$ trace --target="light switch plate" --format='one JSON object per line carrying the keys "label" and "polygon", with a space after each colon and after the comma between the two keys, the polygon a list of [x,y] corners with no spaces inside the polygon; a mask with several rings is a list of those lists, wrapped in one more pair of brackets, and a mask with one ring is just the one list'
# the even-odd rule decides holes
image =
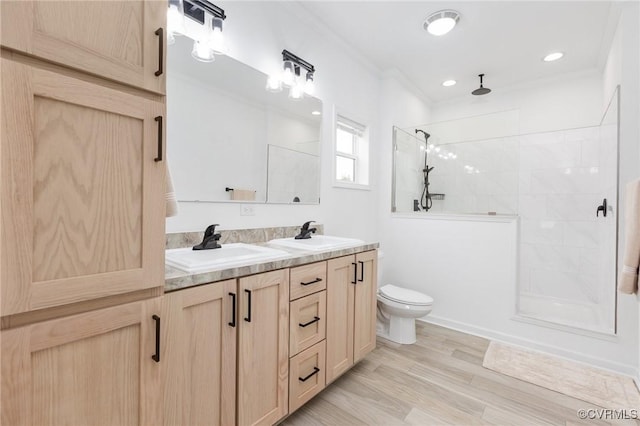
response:
{"label": "light switch plate", "polygon": [[249,204],[241,204],[241,208],[240,215],[243,216],[254,216],[255,214],[255,210],[253,205]]}

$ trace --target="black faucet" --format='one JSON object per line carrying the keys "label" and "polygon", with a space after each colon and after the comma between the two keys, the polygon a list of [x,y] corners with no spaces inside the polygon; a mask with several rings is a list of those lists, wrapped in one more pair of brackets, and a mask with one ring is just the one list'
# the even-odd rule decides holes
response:
{"label": "black faucet", "polygon": [[311,233],[315,233],[316,232],[316,228],[309,228],[309,225],[316,221],[309,221],[304,223],[301,229],[299,234],[295,236],[295,239],[310,239],[311,237]]}
{"label": "black faucet", "polygon": [[199,244],[193,246],[192,250],[202,250],[217,249],[221,248],[219,241],[221,237],[221,233],[215,233],[215,227],[220,225],[218,224],[209,225],[205,231],[203,241]]}

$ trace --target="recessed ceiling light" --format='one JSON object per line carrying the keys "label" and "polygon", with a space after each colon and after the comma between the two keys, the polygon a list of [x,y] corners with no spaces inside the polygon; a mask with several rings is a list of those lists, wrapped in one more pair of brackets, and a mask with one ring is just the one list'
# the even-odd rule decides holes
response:
{"label": "recessed ceiling light", "polygon": [[443,86],[448,87],[455,85],[457,82],[454,80],[447,80],[442,83]]}
{"label": "recessed ceiling light", "polygon": [[310,113],[313,115],[321,115],[321,112],[316,110],[315,110]]}
{"label": "recessed ceiling light", "polygon": [[559,59],[563,57],[565,55],[561,52],[554,52],[547,55],[543,58],[543,61],[548,62],[554,61]]}
{"label": "recessed ceiling light", "polygon": [[441,10],[430,15],[426,18],[423,24],[423,28],[432,35],[441,36],[451,31],[460,19],[460,14],[453,10]]}

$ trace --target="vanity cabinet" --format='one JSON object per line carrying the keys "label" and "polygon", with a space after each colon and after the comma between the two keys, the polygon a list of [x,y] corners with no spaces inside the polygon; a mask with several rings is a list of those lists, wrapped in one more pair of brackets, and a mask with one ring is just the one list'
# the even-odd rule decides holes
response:
{"label": "vanity cabinet", "polygon": [[288,413],[289,355],[289,269],[282,269],[238,279],[238,336],[237,409],[239,425],[273,425]]}
{"label": "vanity cabinet", "polygon": [[[162,129],[163,103],[20,62],[1,58],[2,116],[0,170],[2,186],[0,190],[2,247],[0,253],[2,315],[8,315],[153,288],[162,288],[164,284],[164,163],[156,160]],[[37,2],[42,5],[77,4],[70,2]],[[86,3],[79,2],[78,7],[83,8]]]}
{"label": "vanity cabinet", "polygon": [[154,319],[160,316],[160,297],[121,305],[2,331],[1,347],[2,405],[1,423],[8,425],[157,425],[162,424],[162,364],[151,358],[156,355],[157,323]]}
{"label": "vanity cabinet", "polygon": [[183,425],[235,425],[236,395],[236,342],[238,326],[235,307],[237,291],[236,279],[206,285],[167,294],[163,299],[163,343],[162,360],[165,370],[164,405],[164,424],[168,426]]}
{"label": "vanity cabinet", "polygon": [[376,301],[377,279],[377,251],[373,250],[348,256],[327,260],[327,320],[326,343],[326,380],[329,384],[375,348],[376,340]]}
{"label": "vanity cabinet", "polygon": [[165,26],[167,3],[160,1],[82,1],[78,2],[21,0],[0,2],[1,31],[0,38],[2,46],[115,81],[161,94],[165,94]]}

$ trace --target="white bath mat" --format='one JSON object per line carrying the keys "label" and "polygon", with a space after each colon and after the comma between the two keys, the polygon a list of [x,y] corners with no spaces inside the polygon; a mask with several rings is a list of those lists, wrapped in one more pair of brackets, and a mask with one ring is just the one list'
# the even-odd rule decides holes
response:
{"label": "white bath mat", "polygon": [[589,402],[604,408],[613,409],[632,409],[640,407],[640,394],[631,378],[561,358],[497,342],[491,340],[483,361],[483,366],[494,371],[556,391],[581,400]]}

